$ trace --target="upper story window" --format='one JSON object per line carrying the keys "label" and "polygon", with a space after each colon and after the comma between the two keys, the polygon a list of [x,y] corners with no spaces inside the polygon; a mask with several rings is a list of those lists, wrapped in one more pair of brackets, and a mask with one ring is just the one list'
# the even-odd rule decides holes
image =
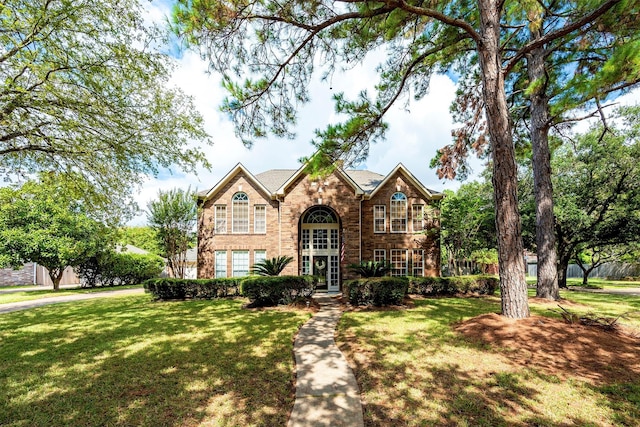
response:
{"label": "upper story window", "polygon": [[249,200],[247,194],[242,192],[239,192],[234,195],[232,199],[232,233],[249,233]]}
{"label": "upper story window", "polygon": [[424,230],[424,205],[420,204],[413,204],[412,207],[412,231],[417,232]]}
{"label": "upper story window", "polygon": [[392,195],[390,203],[390,212],[391,232],[399,233],[402,232],[407,232],[407,198],[405,194],[400,192],[397,192]]}
{"label": "upper story window", "polygon": [[216,234],[220,234],[227,233],[227,209],[226,205],[215,205],[215,226],[214,231]]}
{"label": "upper story window", "polygon": [[262,234],[266,233],[266,205],[254,205],[254,233],[258,234]]}
{"label": "upper story window", "polygon": [[374,233],[384,233],[386,230],[386,205],[374,205]]}

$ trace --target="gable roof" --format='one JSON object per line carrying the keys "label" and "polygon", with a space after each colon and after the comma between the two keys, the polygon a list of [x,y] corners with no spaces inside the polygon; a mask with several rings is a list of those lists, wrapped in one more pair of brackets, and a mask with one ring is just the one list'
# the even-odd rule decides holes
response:
{"label": "gable roof", "polygon": [[[259,188],[268,196],[273,199],[278,195],[285,195],[288,186],[305,173],[305,165],[298,169],[274,169],[265,171],[255,175],[252,174],[239,162],[233,169],[212,188],[198,193],[199,198],[208,199],[229,182],[235,175],[241,171]],[[443,194],[426,188],[405,166],[400,163],[386,176],[367,170],[343,170],[337,167],[335,172],[344,178],[352,187],[357,195],[363,195],[368,198],[372,196],[382,187],[398,172],[402,173],[412,184],[418,188],[423,195],[430,199],[441,199]]]}
{"label": "gable roof", "polygon": [[208,199],[215,194],[222,188],[230,182],[236,175],[240,173],[244,173],[249,180],[268,197],[273,198],[272,192],[268,190],[262,182],[261,182],[250,172],[240,163],[239,163],[228,173],[212,188],[208,191],[202,191],[198,193],[198,197],[202,199]]}
{"label": "gable roof", "polygon": [[[301,176],[305,174],[306,165],[304,165],[297,170],[278,188],[276,192],[278,195],[282,195],[286,194],[287,187],[297,179]],[[361,195],[365,193],[352,178],[343,170],[337,167],[333,172],[339,175],[349,183],[354,190],[356,195]]]}
{"label": "gable roof", "polygon": [[400,173],[404,175],[425,197],[429,199],[439,199],[443,198],[443,194],[435,191],[430,190],[423,185],[402,163],[399,163],[376,187],[370,194],[372,197],[378,190],[386,185],[396,173]]}

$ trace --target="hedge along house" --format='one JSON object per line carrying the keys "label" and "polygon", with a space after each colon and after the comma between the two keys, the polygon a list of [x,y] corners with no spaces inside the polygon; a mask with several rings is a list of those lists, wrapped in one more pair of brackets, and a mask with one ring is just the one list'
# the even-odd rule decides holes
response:
{"label": "hedge along house", "polygon": [[280,256],[292,256],[293,260],[282,273],[293,275],[316,275],[321,277],[318,290],[340,292],[342,280],[356,277],[347,266],[358,262],[388,260],[392,266],[391,275],[438,276],[440,272],[440,251],[439,204],[442,194],[427,189],[400,163],[386,176],[364,170],[345,170],[338,168],[328,176],[315,178],[307,173],[304,166],[297,170],[271,170],[254,175],[239,163],[212,190],[199,192],[198,249],[198,278],[243,276],[249,274],[252,265],[264,259]]}

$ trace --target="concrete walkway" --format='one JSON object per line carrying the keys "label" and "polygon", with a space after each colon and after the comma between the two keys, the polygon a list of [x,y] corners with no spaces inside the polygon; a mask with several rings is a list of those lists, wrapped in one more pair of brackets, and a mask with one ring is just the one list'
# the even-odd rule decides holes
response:
{"label": "concrete walkway", "polygon": [[609,288],[605,289],[592,289],[586,288],[569,286],[569,290],[577,292],[583,292],[604,294],[617,295],[636,296],[640,296],[640,288],[636,287],[622,288],[613,289]]}
{"label": "concrete walkway", "polygon": [[144,289],[140,288],[133,289],[128,289],[97,292],[81,294],[67,295],[16,302],[12,303],[0,304],[0,314],[5,313],[33,308],[52,304],[75,301],[106,297],[140,294],[144,294]]}
{"label": "concrete walkway", "polygon": [[320,303],[321,308],[300,330],[294,342],[294,350],[297,374],[296,398],[293,410],[287,427],[318,427],[327,426],[338,427],[342,426],[357,427],[363,426],[363,413],[359,390],[354,376],[343,355],[336,345],[334,339],[335,328],[342,313],[336,300],[327,295],[317,295],[313,298]]}

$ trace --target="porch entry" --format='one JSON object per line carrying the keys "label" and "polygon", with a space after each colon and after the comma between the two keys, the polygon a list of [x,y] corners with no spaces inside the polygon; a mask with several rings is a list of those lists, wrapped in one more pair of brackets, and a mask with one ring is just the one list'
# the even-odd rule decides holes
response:
{"label": "porch entry", "polygon": [[340,287],[340,257],[339,222],[336,214],[331,208],[324,206],[316,206],[304,213],[301,219],[301,236],[300,243],[301,275],[318,275],[319,281],[317,289],[321,291],[338,292]]}

